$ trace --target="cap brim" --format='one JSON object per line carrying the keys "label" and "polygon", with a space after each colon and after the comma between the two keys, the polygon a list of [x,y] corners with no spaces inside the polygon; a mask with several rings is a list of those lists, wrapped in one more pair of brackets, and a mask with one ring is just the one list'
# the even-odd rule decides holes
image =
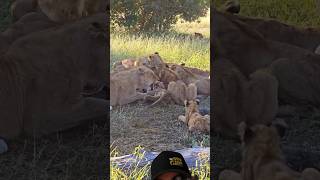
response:
{"label": "cap brim", "polygon": [[154,180],[161,175],[168,172],[175,172],[183,175],[187,177],[191,177],[191,174],[186,172],[187,171],[185,171],[178,169],[166,169],[168,170],[164,170],[158,173],[153,177],[152,176],[152,180]]}

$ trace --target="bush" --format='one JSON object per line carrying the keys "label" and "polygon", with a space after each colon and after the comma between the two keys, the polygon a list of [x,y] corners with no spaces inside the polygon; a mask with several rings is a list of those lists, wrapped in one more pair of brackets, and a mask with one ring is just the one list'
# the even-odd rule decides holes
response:
{"label": "bush", "polygon": [[173,24],[174,24],[178,21],[179,17],[184,20],[190,22],[195,20],[200,17],[205,15],[210,5],[209,0],[146,0],[111,0],[111,28],[121,27],[128,31],[136,32],[147,31],[160,32],[170,30]]}

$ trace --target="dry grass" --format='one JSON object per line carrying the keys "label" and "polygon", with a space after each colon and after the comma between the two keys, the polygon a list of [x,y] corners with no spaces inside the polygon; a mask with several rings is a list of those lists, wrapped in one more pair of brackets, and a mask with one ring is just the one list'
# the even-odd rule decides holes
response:
{"label": "dry grass", "polygon": [[140,146],[144,147],[144,150],[151,151],[175,150],[187,147],[198,146],[204,142],[203,146],[209,146],[209,136],[202,133],[189,133],[187,127],[183,122],[178,121],[178,116],[184,114],[184,107],[176,105],[160,105],[156,107],[145,110],[146,105],[141,102],[114,108],[110,114],[110,140],[114,146],[119,150],[119,155],[123,155],[131,153],[135,147]]}
{"label": "dry grass", "polygon": [[86,126],[78,127],[66,132],[53,134],[52,135],[40,138],[23,138],[13,141],[9,141],[9,152],[0,155],[0,179],[12,180],[21,179],[105,179],[107,166],[106,163],[108,144],[107,124],[105,120],[98,124],[100,125],[93,124]]}

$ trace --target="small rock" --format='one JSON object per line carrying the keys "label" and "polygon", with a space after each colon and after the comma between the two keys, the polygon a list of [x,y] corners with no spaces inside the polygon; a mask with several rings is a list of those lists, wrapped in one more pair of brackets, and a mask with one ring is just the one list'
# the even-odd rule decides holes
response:
{"label": "small rock", "polygon": [[6,142],[4,140],[0,139],[0,154],[4,153],[8,151],[8,147]]}

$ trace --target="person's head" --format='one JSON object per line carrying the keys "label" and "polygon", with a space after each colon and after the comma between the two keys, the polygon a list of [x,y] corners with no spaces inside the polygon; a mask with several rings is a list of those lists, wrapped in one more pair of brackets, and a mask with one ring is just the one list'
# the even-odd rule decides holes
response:
{"label": "person's head", "polygon": [[151,179],[154,180],[193,180],[197,179],[196,177],[192,177],[188,167],[182,155],[179,153],[171,151],[163,151],[154,159],[151,165]]}

